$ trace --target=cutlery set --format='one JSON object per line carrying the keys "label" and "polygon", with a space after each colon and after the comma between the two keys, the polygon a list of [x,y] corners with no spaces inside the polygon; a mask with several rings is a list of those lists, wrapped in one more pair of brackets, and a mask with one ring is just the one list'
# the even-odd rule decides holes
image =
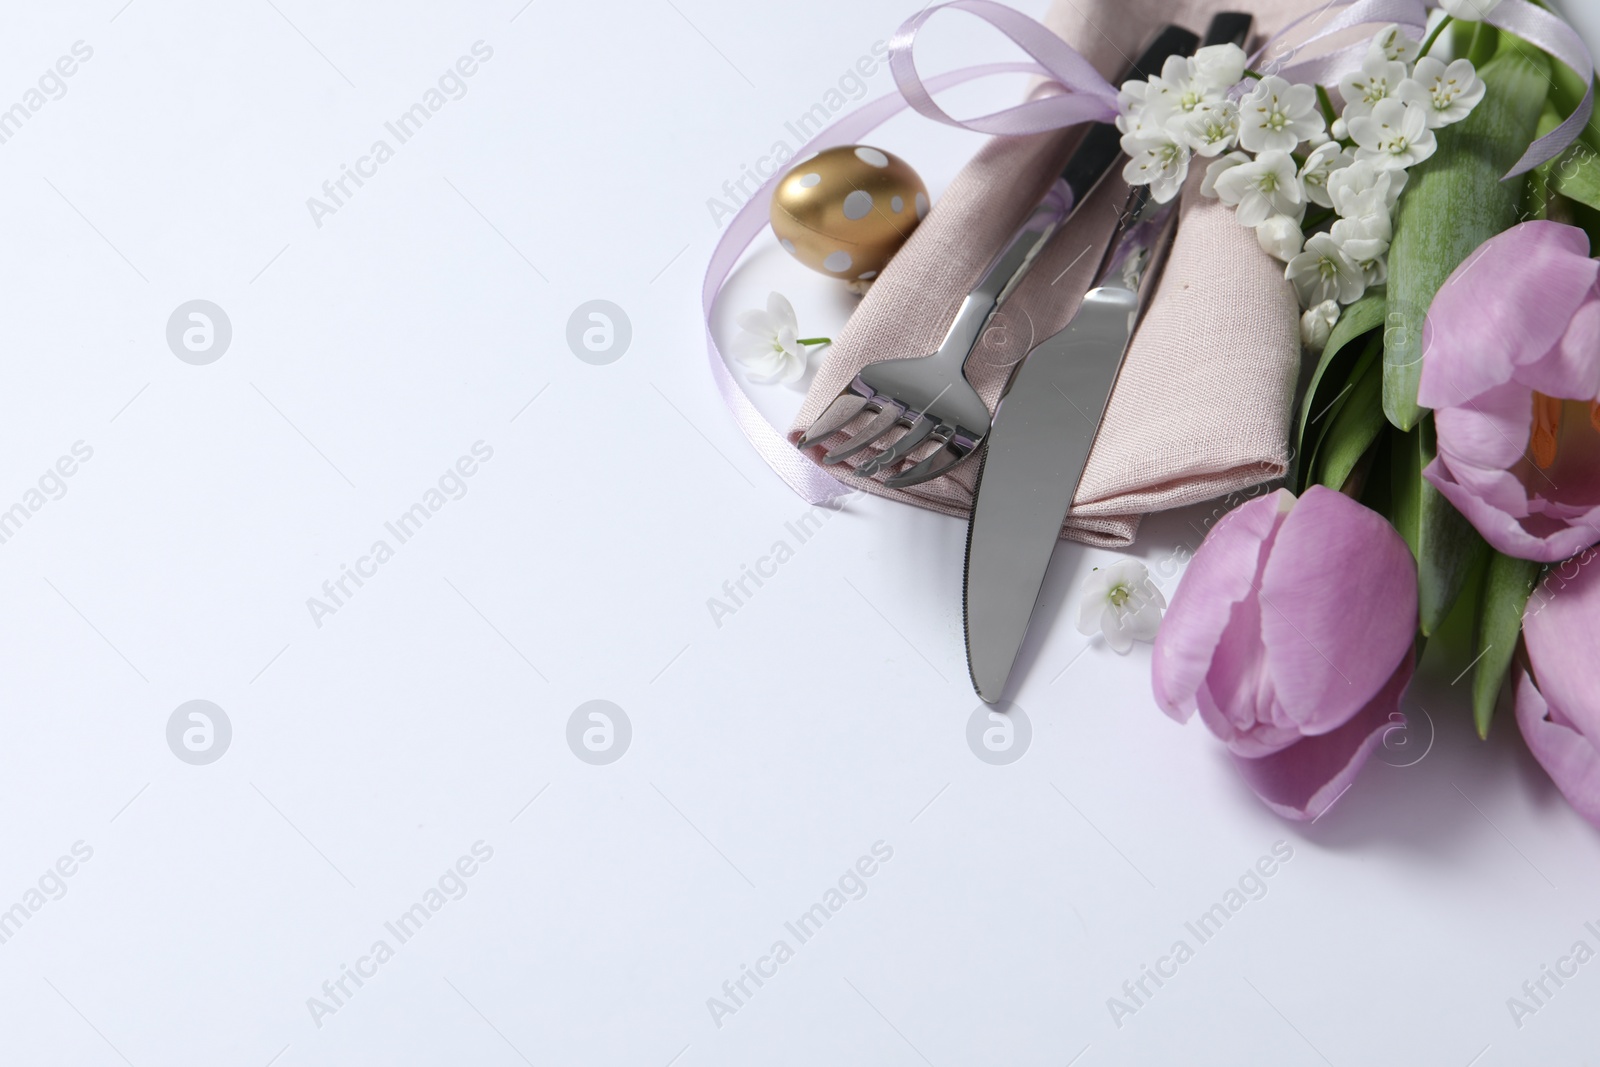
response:
{"label": "cutlery set", "polygon": [[[960,306],[938,350],[927,356],[868,363],[798,441],[801,448],[817,445],[864,414],[871,416],[862,430],[822,456],[823,464],[836,465],[903,431],[897,440],[855,470],[862,477],[883,476],[882,485],[903,488],[934,479],[982,451],[967,544],[963,590],[968,667],[974,689],[984,702],[999,702],[1026,633],[1054,550],[1136,326],[1156,282],[1174,228],[1177,202],[1156,204],[1145,185],[1132,188],[1090,288],[1067,326],[1032,347],[1011,373],[992,416],[967,377],[966,368],[987,326],[1054,236],[1123,157],[1115,125],[1091,124],[1059,177],[985,271]],[[1178,26],[1167,26],[1116,83],[1157,76],[1168,57],[1191,55],[1202,41]],[[1224,12],[1212,20],[1204,44],[1245,43],[1253,21],[1250,15]],[[924,446],[933,450],[903,470],[898,469]]]}

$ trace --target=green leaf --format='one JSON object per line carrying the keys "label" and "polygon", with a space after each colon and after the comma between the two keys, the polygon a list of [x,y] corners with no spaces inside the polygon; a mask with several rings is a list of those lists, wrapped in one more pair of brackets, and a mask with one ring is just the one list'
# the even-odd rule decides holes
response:
{"label": "green leaf", "polygon": [[1551,183],[1554,189],[1563,196],[1600,211],[1600,156],[1582,145],[1573,148],[1556,162],[1551,173]]}
{"label": "green leaf", "polygon": [[1523,181],[1500,181],[1531,142],[1549,90],[1548,63],[1540,52],[1507,49],[1479,70],[1488,92],[1465,120],[1437,131],[1437,153],[1412,170],[1411,180],[1399,203],[1390,251],[1383,404],[1388,419],[1401,430],[1413,429],[1423,413],[1416,400],[1422,360],[1423,324],[1428,307],[1447,277],[1485,241],[1515,224]]}
{"label": "green leaf", "polygon": [[[1311,473],[1308,448],[1313,452],[1332,420],[1327,418],[1336,402],[1342,397],[1350,379],[1347,368],[1353,365],[1362,350],[1350,344],[1381,324],[1386,310],[1386,290],[1380,287],[1370,291],[1355,303],[1345,308],[1333,329],[1306,390],[1299,419],[1294,453],[1300,472],[1298,480],[1301,487],[1310,481]],[[1308,436],[1315,425],[1320,423],[1320,428],[1308,443]]]}
{"label": "green leaf", "polygon": [[1349,389],[1318,447],[1315,459],[1315,476],[1318,483],[1338,491],[1342,489],[1364,454],[1371,448],[1386,423],[1381,404],[1382,366],[1378,357],[1381,351],[1381,338],[1375,334],[1350,377]]}
{"label": "green leaf", "polygon": [[1540,563],[1514,558],[1491,550],[1484,595],[1478,623],[1475,650],[1477,656],[1472,685],[1472,699],[1475,724],[1480,738],[1486,738],[1493,713],[1511,662],[1520,631],[1525,608],[1541,569]]}
{"label": "green leaf", "polygon": [[1418,566],[1419,627],[1424,636],[1432,635],[1449,612],[1471,570],[1489,550],[1479,534],[1433,485],[1422,477],[1422,471],[1435,457],[1436,443],[1432,418],[1426,418],[1413,430],[1403,435],[1395,435],[1392,454],[1390,518],[1412,551]]}

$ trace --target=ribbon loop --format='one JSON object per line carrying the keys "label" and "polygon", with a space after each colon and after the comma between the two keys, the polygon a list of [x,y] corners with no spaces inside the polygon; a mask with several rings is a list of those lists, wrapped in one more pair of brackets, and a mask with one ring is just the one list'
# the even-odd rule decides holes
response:
{"label": "ribbon loop", "polygon": [[1531,144],[1523,156],[1505,177],[1510,178],[1520,175],[1554,158],[1575,142],[1593,114],[1595,71],[1593,57],[1577,32],[1562,19],[1526,0],[1503,0],[1485,21],[1526,40],[1572,69],[1588,87],[1577,109],[1554,130]]}
{"label": "ribbon loop", "polygon": [[[901,94],[912,109],[935,121],[975,132],[998,135],[1023,135],[1059,129],[1087,121],[1110,121],[1117,116],[1117,88],[1100,75],[1088,60],[1048,28],[1025,15],[992,0],[953,0],[919,11],[899,27],[889,44],[889,66]],[[935,14],[948,8],[972,14],[1001,31],[1037,62],[1030,64],[993,65],[1008,71],[1032,73],[1047,77],[1066,90],[1063,94],[1028,102],[972,119],[956,119],[935,103],[915,67],[914,48],[916,34]]]}

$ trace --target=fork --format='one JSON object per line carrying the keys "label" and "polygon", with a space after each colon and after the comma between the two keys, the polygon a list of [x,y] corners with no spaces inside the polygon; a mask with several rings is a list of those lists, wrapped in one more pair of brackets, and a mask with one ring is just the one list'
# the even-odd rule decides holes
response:
{"label": "fork", "polygon": [[[937,351],[927,356],[876,361],[864,366],[797,442],[802,449],[823,441],[865,412],[873,416],[860,433],[823,455],[824,465],[836,465],[868,448],[902,425],[907,429],[893,445],[857,469],[866,478],[893,469],[915,450],[929,442],[938,447],[913,466],[882,481],[887,488],[903,488],[937,478],[971,456],[985,440],[991,425],[991,415],[964,372],[987,323],[1012,293],[1056,230],[1091,193],[1121,154],[1119,130],[1109,124],[1094,124],[1037,207],[988,266],[975,288],[966,296]],[[1158,73],[1168,56],[1191,54],[1200,41],[1195,35],[1175,25],[1163,30],[1118,83]]]}
{"label": "fork", "polygon": [[866,410],[874,417],[860,433],[823,456],[823,463],[833,466],[866,449],[903,422],[908,428],[894,446],[858,469],[867,478],[892,467],[927,440],[942,446],[907,472],[884,481],[893,488],[938,476],[975,451],[990,429],[989,409],[965,378],[963,368],[992,312],[1004,302],[1067,213],[1060,191],[1054,187],[992,262],[975,288],[965,297],[939,348],[930,356],[883,360],[867,364],[799,440],[802,448],[828,437]]}

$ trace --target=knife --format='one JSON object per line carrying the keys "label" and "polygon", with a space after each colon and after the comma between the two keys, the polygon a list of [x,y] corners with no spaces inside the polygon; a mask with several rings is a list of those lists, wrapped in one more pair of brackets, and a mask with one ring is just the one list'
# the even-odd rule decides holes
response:
{"label": "knife", "polygon": [[[979,474],[967,543],[964,582],[964,618],[969,671],[975,691],[987,703],[999,702],[1037,604],[1042,584],[1137,322],[1159,272],[1179,201],[1157,205],[1144,185],[1132,190],[1092,285],[1068,326],[1034,347],[1016,369],[999,402]],[[1250,27],[1250,17],[1228,12],[1214,18],[1206,43],[1243,43]]]}

